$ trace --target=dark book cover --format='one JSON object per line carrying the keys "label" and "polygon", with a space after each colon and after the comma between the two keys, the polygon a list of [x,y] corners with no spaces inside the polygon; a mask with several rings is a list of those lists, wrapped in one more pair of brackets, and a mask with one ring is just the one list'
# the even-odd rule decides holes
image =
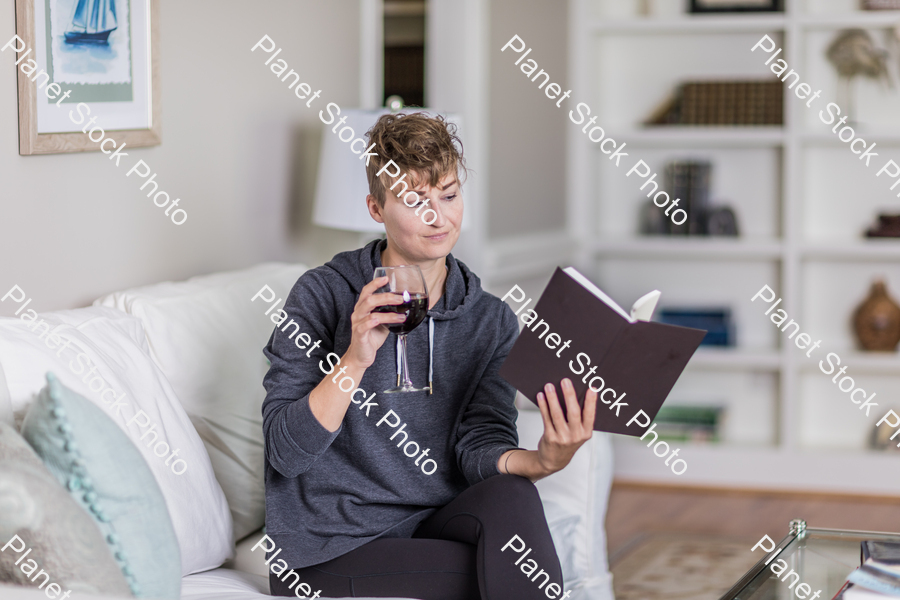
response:
{"label": "dark book cover", "polygon": [[719,124],[726,125],[735,125],[737,121],[736,115],[737,107],[736,99],[737,100],[736,90],[739,83],[735,82],[727,82],[725,89],[725,95],[724,102],[726,106],[726,111],[724,120]]}
{"label": "dark book cover", "polygon": [[783,125],[783,94],[784,96],[783,83],[777,80],[776,81],[759,84],[765,87],[765,119],[763,124],[768,125]]}
{"label": "dark book cover", "polygon": [[697,123],[698,115],[698,109],[701,99],[699,96],[699,85],[692,83],[683,84],[682,97],[682,103],[680,117],[680,124],[685,125],[693,125]]}
{"label": "dark book cover", "polygon": [[706,235],[705,218],[709,204],[711,163],[703,161],[690,161],[688,165],[688,196],[685,200],[689,217],[687,222],[689,235]]}
{"label": "dark book cover", "polygon": [[[666,189],[668,189],[672,200],[679,199],[679,205],[687,212],[690,218],[690,202],[691,196],[690,165],[690,161],[673,161],[667,165],[665,172],[666,182]],[[690,227],[689,220],[681,224],[676,224],[669,219],[667,222],[668,233],[671,235],[688,235]]]}
{"label": "dark book cover", "polygon": [[562,402],[560,381],[567,376],[572,382],[581,405],[589,384],[602,389],[599,395],[594,430],[638,436],[648,428],[635,421],[630,427],[625,424],[641,410],[649,417],[648,427],[707,332],[701,330],[645,321],[631,322],[564,271],[558,267],[536,305],[520,307],[518,317],[526,325],[498,373],[533,402],[546,383],[553,383]]}
{"label": "dark book cover", "polygon": [[863,541],[861,544],[861,563],[865,563],[868,559],[887,565],[900,565],[900,542],[870,541]]}
{"label": "dark book cover", "polygon": [[718,82],[716,85],[716,113],[714,122],[712,124],[719,125],[728,124],[728,115],[731,106],[728,102],[728,88],[731,84],[728,82]]}
{"label": "dark book cover", "polygon": [[862,7],[865,10],[900,10],[900,0],[863,0]]}
{"label": "dark book cover", "polygon": [[702,85],[704,90],[704,94],[706,101],[704,116],[701,125],[711,125],[715,123],[718,104],[717,100],[718,96],[718,84],[715,82],[704,82]]}
{"label": "dark book cover", "polygon": [[715,110],[715,93],[714,84],[705,82],[699,84],[700,96],[702,99],[702,104],[697,124],[702,125],[709,125],[713,121]]}
{"label": "dark book cover", "polygon": [[751,125],[748,107],[748,86],[747,82],[737,82],[735,85],[735,93],[736,97],[735,104],[735,125]]}
{"label": "dark book cover", "polygon": [[751,113],[752,114],[751,121],[752,125],[765,125],[765,90],[758,82],[754,82],[749,86]]}

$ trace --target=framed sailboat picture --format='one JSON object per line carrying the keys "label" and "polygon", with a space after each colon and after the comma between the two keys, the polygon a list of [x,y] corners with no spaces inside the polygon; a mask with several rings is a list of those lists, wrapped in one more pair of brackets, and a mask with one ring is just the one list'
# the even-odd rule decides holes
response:
{"label": "framed sailboat picture", "polygon": [[97,151],[106,138],[111,138],[117,147],[151,146],[161,143],[158,32],[159,0],[16,0],[17,45],[16,51],[19,103],[19,153],[23,155]]}

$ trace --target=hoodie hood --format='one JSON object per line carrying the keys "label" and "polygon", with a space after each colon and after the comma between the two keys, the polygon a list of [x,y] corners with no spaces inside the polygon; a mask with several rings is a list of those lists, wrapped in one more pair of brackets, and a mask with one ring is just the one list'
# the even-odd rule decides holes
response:
{"label": "hoodie hood", "polygon": [[[455,319],[469,311],[485,294],[481,287],[480,280],[465,264],[448,254],[445,261],[448,271],[443,298],[427,313],[430,318],[439,321]],[[381,254],[386,246],[386,240],[374,240],[361,249],[339,253],[324,266],[333,270],[346,280],[357,296],[366,284],[372,281],[375,268],[383,266],[381,262]]]}

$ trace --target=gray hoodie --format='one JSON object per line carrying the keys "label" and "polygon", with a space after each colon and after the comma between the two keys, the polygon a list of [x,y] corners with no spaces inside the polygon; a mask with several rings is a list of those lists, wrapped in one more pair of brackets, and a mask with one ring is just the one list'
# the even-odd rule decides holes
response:
{"label": "gray hoodie", "polygon": [[263,382],[268,393],[262,407],[265,444],[266,518],[267,533],[281,550],[278,556],[291,568],[301,568],[333,559],[378,537],[410,537],[419,523],[471,485],[497,474],[497,462],[502,453],[517,446],[515,389],[497,374],[518,334],[516,316],[504,302],[481,289],[478,277],[450,254],[447,258],[448,274],[443,298],[428,313],[428,318],[408,335],[409,369],[414,386],[425,387],[433,368],[433,393],[383,394],[397,383],[396,335],[390,334],[360,382],[340,428],[332,434],[311,413],[308,394],[325,376],[343,378],[336,360],[346,352],[351,340],[351,315],[362,287],[371,281],[385,242],[375,241],[361,249],[336,255],[328,264],[305,272],[293,287],[284,308],[288,318],[274,331],[264,352],[272,364]]}

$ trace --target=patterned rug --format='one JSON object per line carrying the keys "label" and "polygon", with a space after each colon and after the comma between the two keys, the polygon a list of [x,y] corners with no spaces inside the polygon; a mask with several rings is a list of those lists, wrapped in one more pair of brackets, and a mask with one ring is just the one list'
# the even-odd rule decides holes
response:
{"label": "patterned rug", "polygon": [[717,600],[757,562],[758,556],[754,557],[750,550],[754,542],[730,538],[684,534],[655,534],[642,536],[611,558],[614,588],[616,600]]}

